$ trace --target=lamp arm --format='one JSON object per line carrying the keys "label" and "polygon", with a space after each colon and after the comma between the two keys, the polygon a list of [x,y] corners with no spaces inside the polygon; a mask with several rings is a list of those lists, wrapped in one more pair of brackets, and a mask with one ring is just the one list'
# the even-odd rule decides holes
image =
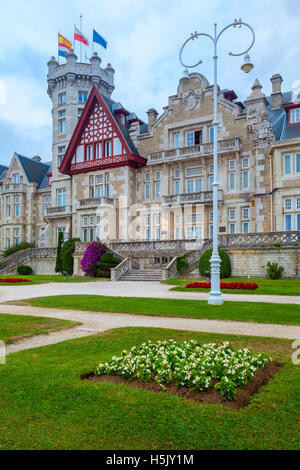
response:
{"label": "lamp arm", "polygon": [[235,53],[229,52],[229,55],[234,56],[240,56],[246,54],[252,47],[255,41],[255,34],[253,29],[249,24],[245,23],[240,20],[235,20],[234,23],[231,24],[222,29],[220,33],[218,35],[216,39],[217,43],[222,34],[229,28],[231,27],[235,27],[234,28],[238,26],[240,27],[243,25],[247,27],[251,31],[252,35],[252,41],[250,47],[247,48],[247,49],[240,53]]}
{"label": "lamp arm", "polygon": [[204,33],[200,33],[194,32],[196,33],[192,33],[190,37],[185,41],[180,50],[179,57],[180,62],[184,67],[189,68],[193,68],[197,66],[203,62],[201,58],[197,63],[193,65],[189,65],[185,64],[182,60],[182,53],[184,48],[188,42],[197,38],[200,36],[205,36],[211,39],[215,45],[215,40],[211,35]]}

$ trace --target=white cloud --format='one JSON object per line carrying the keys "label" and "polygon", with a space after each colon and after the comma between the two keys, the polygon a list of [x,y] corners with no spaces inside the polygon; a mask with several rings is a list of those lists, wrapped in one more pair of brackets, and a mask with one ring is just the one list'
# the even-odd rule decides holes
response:
{"label": "white cloud", "polygon": [[[35,147],[44,149],[46,145],[44,128],[51,126],[50,101],[46,93],[47,60],[57,53],[57,30],[72,40],[74,22],[79,26],[79,15],[83,14],[83,31],[91,38],[92,26],[108,40],[108,50],[96,46],[102,59],[102,65],[111,62],[116,71],[115,76],[116,88],[112,96],[146,120],[146,109],[154,106],[160,113],[168,101],[168,96],[175,93],[182,70],[178,57],[180,47],[193,31],[213,33],[213,25],[216,20],[220,28],[240,17],[253,26],[256,34],[256,42],[250,53],[256,67],[250,75],[244,75],[240,70],[243,59],[228,56],[227,51],[244,47],[250,38],[240,30],[226,32],[219,47],[219,83],[222,88],[234,88],[240,99],[245,99],[250,92],[254,79],[258,77],[266,94],[270,94],[271,88],[269,79],[273,73],[281,73],[284,79],[283,90],[290,89],[293,81],[300,79],[299,60],[299,30],[300,2],[293,0],[253,0],[249,3],[242,0],[153,0],[82,0],[55,0],[48,2],[37,0],[16,0],[2,5],[1,13],[2,19],[0,59],[0,78],[7,82],[7,105],[0,105],[0,120],[14,126],[14,136],[24,126],[28,137],[27,148],[32,145],[32,154],[36,153]],[[212,48],[207,39],[204,38],[192,44],[186,57],[191,61],[203,57],[203,64],[195,69],[205,75],[212,82]],[[11,153],[19,145],[15,140],[11,145]],[[24,144],[24,132],[20,132],[20,143]],[[48,145],[50,155],[51,143],[49,132]],[[85,51],[89,57],[91,53],[91,48]]]}

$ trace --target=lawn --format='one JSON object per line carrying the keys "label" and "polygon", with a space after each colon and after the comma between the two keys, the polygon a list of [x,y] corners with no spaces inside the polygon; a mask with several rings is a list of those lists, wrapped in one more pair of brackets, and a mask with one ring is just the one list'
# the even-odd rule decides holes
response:
{"label": "lawn", "polygon": [[252,322],[300,325],[300,305],[288,304],[281,304],[242,302],[232,302],[226,301],[223,305],[216,307],[212,305],[208,305],[207,301],[170,299],[123,297],[92,295],[59,295],[55,296],[40,297],[10,302],[16,304],[29,305],[37,307],[44,307],[68,309],[83,310],[98,312],[115,312],[137,314],[165,316],[229,320]]}
{"label": "lawn", "polygon": [[[296,417],[299,413],[300,379],[300,367],[291,363],[291,342],[286,340],[166,330],[151,328],[124,328],[109,331],[95,336],[77,339],[53,345],[15,353],[8,356],[6,365],[0,365],[0,449],[111,449],[116,450],[133,449],[298,449],[300,436]],[[248,347],[256,351],[264,351],[270,354],[273,358],[284,362],[284,366],[278,374],[253,397],[249,406],[239,410],[226,407],[220,404],[205,404],[186,399],[166,392],[159,393],[106,382],[98,383],[80,380],[80,376],[94,370],[98,362],[108,360],[122,351],[150,339],[154,341],[171,338],[179,341],[194,338],[204,343],[231,341],[235,347]]]}
{"label": "lawn", "polygon": [[22,338],[42,334],[46,334],[50,332],[73,327],[81,323],[71,321],[51,318],[37,317],[18,315],[0,314],[0,339],[6,343],[12,343]]}
{"label": "lawn", "polygon": [[[106,278],[82,277],[70,277],[67,279],[62,275],[5,275],[0,275],[0,286],[7,286],[26,285],[39,284],[53,282],[64,282],[68,283],[85,282],[108,281],[111,280]],[[5,283],[1,282],[1,278],[17,278],[28,279],[32,282],[10,283]]]}
{"label": "lawn", "polygon": [[[225,282],[253,282],[257,283],[259,287],[255,291],[245,290],[221,289],[223,293],[238,294],[245,294],[250,295],[255,294],[260,295],[281,295],[300,296],[300,280],[288,279],[282,279],[274,280],[262,278],[230,278],[221,280]],[[181,278],[169,279],[161,283],[177,286],[170,289],[176,291],[199,292],[209,292],[210,289],[189,288],[185,288],[185,285],[192,282],[198,282],[206,279]]]}

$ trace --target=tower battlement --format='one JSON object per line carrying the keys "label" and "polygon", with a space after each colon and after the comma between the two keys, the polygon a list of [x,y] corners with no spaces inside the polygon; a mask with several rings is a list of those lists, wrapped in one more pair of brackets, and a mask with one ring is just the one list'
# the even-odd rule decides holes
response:
{"label": "tower battlement", "polygon": [[70,85],[77,81],[81,85],[90,88],[94,85],[98,88],[100,92],[110,97],[114,89],[114,70],[109,63],[106,68],[101,68],[101,60],[96,51],[90,59],[90,63],[83,63],[77,62],[77,57],[72,48],[66,56],[66,63],[61,65],[57,61],[53,55],[48,63],[48,73],[47,77],[48,85],[48,93],[52,100],[53,98],[53,93],[56,87],[61,89]]}

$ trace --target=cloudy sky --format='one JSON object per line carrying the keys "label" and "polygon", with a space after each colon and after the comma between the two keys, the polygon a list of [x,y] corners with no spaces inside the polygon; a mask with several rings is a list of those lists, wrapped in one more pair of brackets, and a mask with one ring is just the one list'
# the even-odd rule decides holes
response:
{"label": "cloudy sky", "polygon": [[[21,0],[7,1],[1,0],[0,39],[0,163],[8,164],[14,151],[30,156],[38,154],[45,160],[51,160],[51,103],[46,91],[47,62],[51,56],[57,54],[57,31],[72,39],[74,23],[79,27],[79,17],[83,14],[83,31],[91,40],[92,26],[109,41],[107,50],[97,46],[104,67],[110,61],[115,69],[115,90],[112,97],[145,120],[147,108],[154,107],[160,112],[167,103],[168,96],[175,94],[178,82],[184,70],[177,59],[181,45],[194,31],[212,33],[214,21],[220,28],[239,18],[251,24],[256,34],[256,41],[250,53],[256,68],[248,75],[241,73],[242,58],[233,58],[228,55],[229,51],[238,52],[247,47],[250,37],[246,30],[233,30],[225,33],[219,47],[219,86],[233,89],[243,101],[249,94],[254,79],[258,77],[266,94],[270,94],[270,78],[273,73],[281,73],[284,79],[283,91],[291,89],[293,81],[300,79],[299,61],[300,43],[299,32],[300,0],[197,0],[51,0]],[[199,57],[203,57],[203,64],[194,70],[203,73],[212,83],[212,45],[207,38],[193,42],[184,57],[186,61],[197,61]],[[86,55],[90,57],[92,48],[86,48]]]}

